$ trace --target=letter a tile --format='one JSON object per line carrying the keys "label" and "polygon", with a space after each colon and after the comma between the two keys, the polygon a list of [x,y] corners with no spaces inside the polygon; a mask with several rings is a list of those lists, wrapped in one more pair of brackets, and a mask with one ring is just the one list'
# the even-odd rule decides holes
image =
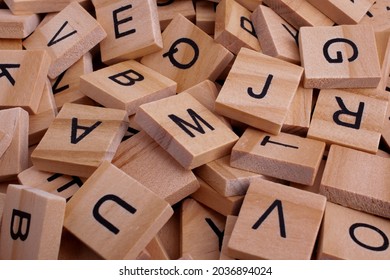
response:
{"label": "letter a tile", "polygon": [[235,133],[222,122],[219,118],[200,103],[188,93],[180,93],[180,94],[142,105],[136,114],[136,121],[146,133],[154,139],[158,143],[186,169],[192,169],[199,166],[229,154],[234,144],[238,139]]}
{"label": "letter a tile", "polygon": [[281,130],[288,112],[289,108],[296,93],[303,71],[302,67],[274,58],[246,48],[242,48],[236,59],[230,72],[220,92],[216,101],[216,111],[222,115],[268,132],[274,134],[278,134]]}
{"label": "letter a tile", "polygon": [[84,184],[82,188],[74,195],[67,205],[64,226],[68,230],[105,259],[135,259],[138,255],[156,235],[173,214],[173,210],[167,202],[160,198],[134,179],[110,163],[105,161]]}
{"label": "letter a tile", "polygon": [[240,259],[271,259],[275,260],[296,259],[310,259],[313,251],[325,209],[326,202],[326,198],[320,195],[292,188],[272,182],[262,180],[251,184],[246,195],[237,220],[228,244],[228,252],[229,256]]}
{"label": "letter a tile", "polygon": [[84,105],[66,103],[63,107],[48,129],[46,133],[31,156],[34,166],[43,171],[77,176],[86,178],[90,176],[104,160],[111,160],[120,142],[123,137],[128,126],[127,113],[123,110],[95,107]]}
{"label": "letter a tile", "polygon": [[34,188],[18,185],[11,185],[8,186],[2,222],[0,240],[0,259],[7,260],[14,259],[37,260],[53,260],[58,258],[65,211],[65,199]]}

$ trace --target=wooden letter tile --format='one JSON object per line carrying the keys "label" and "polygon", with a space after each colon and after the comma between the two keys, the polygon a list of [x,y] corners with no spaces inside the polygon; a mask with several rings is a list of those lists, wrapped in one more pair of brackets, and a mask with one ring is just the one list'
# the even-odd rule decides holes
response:
{"label": "wooden letter tile", "polygon": [[99,0],[92,0],[95,7],[97,20],[106,31],[107,36],[100,44],[101,57],[103,62],[107,64],[111,64],[130,59],[134,59],[162,49],[162,40],[157,10],[156,0],[117,0],[113,1]]}
{"label": "wooden letter tile", "polygon": [[344,25],[343,26],[321,27],[304,27],[300,29],[299,38],[300,53],[302,65],[305,69],[304,82],[304,87],[315,88],[345,88],[376,87],[380,80],[381,74],[373,29],[370,25]]}
{"label": "wooden letter tile", "polygon": [[34,165],[40,170],[88,178],[104,160],[111,160],[127,128],[128,123],[126,111],[115,109],[102,108],[68,103],[64,106],[50,126],[43,138],[34,151],[31,156]]}
{"label": "wooden letter tile", "polygon": [[385,31],[390,29],[390,17],[389,0],[376,0],[373,4],[369,10],[359,23],[360,24],[368,24],[372,26],[373,26],[374,30],[377,32]]}
{"label": "wooden letter tile", "polygon": [[206,208],[194,200],[192,199],[187,199],[182,202],[181,215],[181,255],[189,254],[195,260],[217,260],[219,259],[223,238],[225,223],[226,218],[210,209]]}
{"label": "wooden letter tile", "polygon": [[199,184],[195,176],[192,171],[186,170],[150,137],[142,131],[120,144],[112,161],[113,164],[132,177],[163,199],[167,201],[172,205],[178,202],[197,190],[199,188]]}
{"label": "wooden letter tile", "polygon": [[228,244],[228,252],[229,256],[240,259],[310,259],[320,227],[326,203],[326,198],[320,195],[292,188],[271,182],[262,180],[251,184],[246,195],[237,220]]}
{"label": "wooden letter tile", "polygon": [[80,78],[80,91],[103,106],[110,108],[115,108],[125,110],[131,115],[135,114],[137,109],[140,105],[176,94],[176,88],[177,84],[173,81],[157,72],[133,60],[128,60],[82,76]]}
{"label": "wooden letter tile", "polygon": [[14,14],[23,14],[40,13],[57,12],[63,10],[68,4],[72,2],[76,2],[80,3],[84,7],[90,7],[90,0],[44,0],[46,1],[38,0],[4,0],[4,1]]}
{"label": "wooden letter tile", "polygon": [[223,196],[217,192],[207,183],[200,178],[197,178],[200,184],[200,188],[190,196],[202,204],[225,216],[232,215],[238,215],[241,206],[245,195],[241,195],[226,197]]}
{"label": "wooden letter tile", "polygon": [[351,209],[343,207],[339,205],[328,202],[326,206],[323,222],[319,238],[319,244],[317,257],[320,259],[326,259],[337,260],[341,259],[352,260],[388,260],[390,256],[389,240],[390,236],[390,221],[386,219]]}
{"label": "wooden letter tile", "polygon": [[215,41],[226,47],[228,50],[237,55],[241,48],[244,47],[257,51],[262,51],[253,25],[251,21],[251,12],[234,0],[222,0],[218,5],[216,11],[216,16],[214,37]]}
{"label": "wooden letter tile", "polygon": [[186,93],[181,94],[142,105],[136,115],[136,120],[143,130],[157,142],[186,169],[193,169],[230,153],[231,149],[238,138],[222,121],[190,95]]}
{"label": "wooden letter tile", "polygon": [[195,21],[196,14],[192,0],[180,0],[182,1],[174,0],[167,0],[169,1],[163,0],[164,1],[157,0],[158,12],[158,17],[160,21],[160,27],[162,31],[165,30],[174,17],[180,14],[187,18],[189,20],[193,22]]}
{"label": "wooden letter tile", "polygon": [[390,218],[390,210],[389,177],[390,159],[335,145],[332,145],[329,152],[327,161],[321,183],[320,193],[325,195],[328,199],[328,201],[376,215]]}
{"label": "wooden letter tile", "polygon": [[50,65],[50,58],[46,51],[4,50],[0,50],[0,107],[2,109],[12,107],[21,107],[31,113],[37,113],[37,112],[42,95],[45,83],[47,79],[48,70]]}
{"label": "wooden letter tile", "polygon": [[146,56],[142,58],[141,63],[157,71],[178,83],[177,91],[180,92],[207,79],[213,81],[218,77],[233,58],[233,54],[216,42],[208,35],[188,20],[183,15],[177,15],[172,21],[162,34],[164,49]]}
{"label": "wooden letter tile", "polygon": [[371,7],[375,1],[375,0],[346,1],[330,0],[305,0],[318,9],[332,20],[338,25],[347,24],[355,24],[360,22],[363,17]]}
{"label": "wooden letter tile", "polygon": [[236,59],[230,72],[220,92],[216,101],[216,111],[222,115],[247,124],[273,134],[278,134],[281,130],[291,103],[296,92],[303,72],[303,68],[299,66],[274,58],[246,48],[242,48]]}
{"label": "wooden letter tile", "polygon": [[298,31],[271,9],[263,5],[259,5],[258,7],[251,16],[254,28],[258,36],[261,47],[263,53],[295,64],[300,64],[300,57],[298,45]]}
{"label": "wooden letter tile", "polygon": [[180,222],[180,215],[181,217],[180,208],[181,204],[177,204],[173,207],[175,207],[174,212],[170,219],[166,222],[157,235],[165,249],[170,259],[175,260],[181,257],[180,250],[180,238],[181,234],[180,233],[181,229]]}
{"label": "wooden letter tile", "polygon": [[38,14],[16,15],[12,14],[11,10],[5,9],[0,9],[0,38],[17,39],[21,39],[25,38],[33,32],[38,25],[40,21]]}
{"label": "wooden letter tile", "polygon": [[2,222],[0,244],[0,259],[8,259],[44,260],[57,259],[59,250],[65,211],[65,199],[59,197],[37,189],[20,185],[9,185],[7,192]]}
{"label": "wooden letter tile", "polygon": [[26,39],[23,44],[27,50],[40,49],[47,50],[52,60],[48,75],[52,79],[58,76],[81,58],[86,53],[106,37],[105,31],[93,17],[82,7],[77,2],[73,2],[56,15],[44,25],[36,29],[31,36]]}
{"label": "wooden letter tile", "polygon": [[304,138],[292,134],[281,133],[277,136],[273,136],[251,128],[248,128],[233,148],[231,155],[231,166],[238,168],[281,179],[308,185],[313,185],[325,148],[325,143],[320,141]]}
{"label": "wooden letter tile", "polygon": [[0,110],[0,181],[10,180],[16,178],[16,175],[28,167],[28,113],[20,108],[11,108],[13,109]]}
{"label": "wooden letter tile", "polygon": [[68,201],[73,195],[82,186],[85,179],[81,179],[76,176],[71,176],[65,175],[58,173],[53,173],[41,171],[35,167],[31,167],[18,174],[18,179],[21,184],[24,185],[40,189],[47,192],[60,196],[64,198]]}
{"label": "wooden letter tile", "polygon": [[262,2],[268,6],[288,22],[295,28],[298,29],[303,26],[330,26],[334,25],[334,22],[313,6],[306,0],[263,0]]}
{"label": "wooden letter tile", "polygon": [[68,230],[105,259],[135,259],[168,220],[174,212],[167,202],[157,196],[141,184],[110,163],[106,161],[87,179],[83,186],[72,198],[67,205],[64,226]]}
{"label": "wooden letter tile", "polygon": [[382,100],[375,99],[341,90],[331,89],[333,90],[321,90],[314,111],[307,137],[324,141],[328,144],[337,144],[373,153],[377,152],[387,107],[387,102]]}

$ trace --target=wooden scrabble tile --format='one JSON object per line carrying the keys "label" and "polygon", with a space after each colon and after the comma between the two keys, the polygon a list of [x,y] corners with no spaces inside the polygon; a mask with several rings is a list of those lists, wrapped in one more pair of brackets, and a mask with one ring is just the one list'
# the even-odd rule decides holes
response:
{"label": "wooden scrabble tile", "polygon": [[99,103],[108,108],[114,108],[126,110],[129,116],[135,114],[138,107],[143,104],[170,96],[175,95],[177,84],[172,80],[134,60],[128,60],[82,76],[80,78],[80,91],[87,96]]}
{"label": "wooden scrabble tile", "polygon": [[286,118],[282,127],[282,132],[294,134],[305,137],[310,126],[313,100],[313,89],[308,89],[303,87],[302,82],[298,87],[297,91],[293,99],[288,111]]}
{"label": "wooden scrabble tile", "polygon": [[221,251],[219,260],[234,260],[234,258],[230,257],[228,254],[228,243],[230,239],[232,233],[237,220],[237,216],[235,216],[229,215],[228,217],[227,215],[226,222],[224,232],[224,234]]}
{"label": "wooden scrabble tile", "polygon": [[180,212],[180,203],[175,205],[174,213],[168,221],[164,225],[160,230],[157,235],[166,251],[170,259],[174,260],[180,258],[181,255],[180,250],[180,238],[181,234],[180,233],[181,229],[180,220],[181,213]]}
{"label": "wooden scrabble tile", "polygon": [[215,23],[215,19],[216,13],[215,8],[215,4],[209,1],[198,1],[195,3],[196,13],[196,22],[195,20],[196,25],[206,33],[210,35],[214,35]]}
{"label": "wooden scrabble tile", "polygon": [[264,132],[250,128],[248,128],[233,148],[232,151],[230,165],[234,167],[293,182],[309,185],[313,185],[325,148],[325,143],[323,142],[285,133],[281,133],[277,136],[270,135]]}
{"label": "wooden scrabble tile", "polygon": [[328,144],[337,144],[372,153],[377,152],[387,107],[387,102],[382,100],[372,98],[336,89],[321,90],[316,105],[308,132],[308,137],[324,141]]}
{"label": "wooden scrabble tile", "polygon": [[286,21],[270,8],[263,5],[259,5],[256,10],[252,13],[251,18],[255,31],[258,36],[261,47],[263,53],[286,61],[300,65],[300,57],[298,45],[298,31]]}
{"label": "wooden scrabble tile", "polygon": [[369,10],[359,23],[360,24],[368,24],[372,25],[375,31],[378,32],[384,31],[390,29],[390,4],[389,0],[376,0],[373,4]]}
{"label": "wooden scrabble tile", "polygon": [[80,3],[84,7],[88,8],[90,4],[90,0],[44,0],[46,1],[38,0],[3,0],[14,14],[23,14],[40,13],[57,12],[62,10],[68,5],[72,2],[76,2]]}
{"label": "wooden scrabble tile", "polygon": [[148,135],[152,137],[159,144],[186,169],[192,169],[221,157],[229,154],[231,149],[238,138],[231,129],[226,126],[222,121],[190,95],[186,93],[181,94],[156,101],[140,106],[136,116],[136,121]]}
{"label": "wooden scrabble tile", "polygon": [[221,195],[226,197],[237,196],[245,195],[251,181],[255,179],[266,178],[265,176],[259,174],[244,170],[235,168],[230,165],[230,155],[229,155],[203,165],[195,169],[194,171],[197,176],[201,178],[212,187],[215,191]]}
{"label": "wooden scrabble tile", "polygon": [[301,27],[299,35],[299,42],[302,65],[305,69],[304,82],[304,87],[315,88],[344,88],[377,87],[381,76],[374,34],[372,27],[368,25],[342,25],[344,26],[320,27]]}
{"label": "wooden scrabble tile", "polygon": [[251,184],[246,195],[239,215],[228,243],[228,250],[229,256],[240,259],[310,259],[311,257],[325,208],[326,200],[323,196],[285,186],[271,182],[262,180]]}
{"label": "wooden scrabble tile", "polygon": [[[220,92],[216,101],[216,111],[222,115],[249,125],[273,134],[278,134],[281,130],[291,103],[296,92],[303,72],[303,68],[299,66],[274,58],[246,48],[242,48],[236,59],[230,72]],[[264,67],[259,67],[259,65],[264,65]]]}
{"label": "wooden scrabble tile", "polygon": [[31,113],[36,113],[38,109],[40,100],[41,99],[50,63],[50,59],[46,51],[4,50],[0,50],[0,87],[1,91],[0,98],[0,108],[21,107]]}
{"label": "wooden scrabble tile", "polygon": [[268,6],[272,9],[289,23],[295,28],[298,29],[303,26],[331,26],[335,23],[320,11],[313,6],[306,0],[263,0],[262,3]]}
{"label": "wooden scrabble tile", "polygon": [[264,1],[260,0],[236,0],[238,3],[245,7],[252,12]]}
{"label": "wooden scrabble tile", "polygon": [[7,260],[13,259],[38,260],[44,260],[57,259],[59,250],[66,204],[64,199],[40,190],[20,185],[9,185],[7,192],[3,215],[0,242],[0,259]]}
{"label": "wooden scrabble tile", "polygon": [[20,108],[11,108],[13,109],[0,110],[0,131],[3,137],[0,141],[0,148],[1,152],[0,161],[0,181],[15,179],[17,174],[27,168],[28,162],[28,113]]}
{"label": "wooden scrabble tile", "polygon": [[125,0],[108,1],[104,0],[92,0],[95,7],[97,21],[102,25],[108,36],[100,43],[100,47],[102,62],[110,65],[116,63],[126,60],[138,58],[162,49],[162,40],[156,2],[155,0],[135,0],[131,1]]}
{"label": "wooden scrabble tile", "polygon": [[149,253],[151,257],[152,260],[168,260],[170,259],[166,251],[161,242],[161,241],[157,234],[149,243],[145,248]]}
{"label": "wooden scrabble tile", "polygon": [[48,76],[53,79],[58,76],[81,58],[86,53],[106,37],[105,31],[95,19],[81,6],[76,2],[72,2],[48,22],[34,31],[34,33],[23,42],[24,47],[29,50],[33,50],[40,49],[47,50],[51,58],[51,63]]}
{"label": "wooden scrabble tile", "polygon": [[[388,192],[389,179],[388,172],[390,164],[389,159],[348,148],[336,145],[332,145],[330,149],[321,183],[320,193],[325,195],[330,202],[336,203],[351,208],[384,217],[390,218],[390,200]],[[374,188],[366,186],[375,186]]]}
{"label": "wooden scrabble tile", "polygon": [[157,0],[158,12],[158,16],[160,23],[160,27],[163,32],[166,28],[173,19],[173,18],[179,14],[183,15],[185,17],[192,22],[196,22],[195,21],[196,14],[192,0],[181,0],[183,1],[173,0],[163,1]]}
{"label": "wooden scrabble tile", "polygon": [[209,36],[179,13],[162,33],[164,49],[154,53],[143,57],[141,63],[157,71],[171,79],[177,82],[177,91],[181,92],[194,85],[207,79],[213,81],[217,78],[232,59],[233,55],[226,49],[215,41]]}
{"label": "wooden scrabble tile", "polygon": [[35,29],[39,23],[41,18],[36,14],[19,15],[15,15],[8,9],[0,9],[0,38],[15,39],[21,39],[25,38],[31,34]]}
{"label": "wooden scrabble tile", "polygon": [[251,12],[234,0],[222,0],[218,5],[216,11],[215,29],[214,36],[215,41],[221,44],[234,54],[237,55],[242,47],[248,48],[260,52],[261,49],[257,35],[251,20]]}
{"label": "wooden scrabble tile", "polygon": [[43,171],[58,173],[88,178],[104,160],[111,160],[127,128],[127,113],[123,110],[103,108],[68,103],[63,106],[61,110],[50,126],[46,133],[31,156],[34,166]]}
{"label": "wooden scrabble tile", "polygon": [[192,171],[186,170],[150,137],[142,131],[120,144],[112,161],[113,164],[132,177],[163,199],[167,201],[172,205],[178,202],[197,190],[199,188],[199,184],[195,176]]}
{"label": "wooden scrabble tile", "polygon": [[215,260],[219,259],[220,251],[222,245],[225,223],[226,218],[210,209],[206,208],[194,200],[189,198],[182,202],[181,215],[181,255],[190,254],[194,260]]}
{"label": "wooden scrabble tile", "polygon": [[29,115],[29,146],[35,145],[40,141],[50,125],[56,116],[58,112],[55,102],[50,82],[47,80],[45,84],[39,106],[36,114]]}
{"label": "wooden scrabble tile", "polygon": [[342,2],[335,0],[306,0],[311,4],[327,16],[337,24],[339,25],[346,24],[355,24],[361,21],[363,17],[371,7],[376,0],[351,1],[342,1]]}
{"label": "wooden scrabble tile", "polygon": [[390,223],[388,219],[385,219],[328,202],[326,206],[321,232],[319,236],[318,259],[327,259],[336,260],[340,259],[353,260],[371,260],[389,259],[390,255],[389,245],[390,229]]}
{"label": "wooden scrabble tile", "polygon": [[20,39],[4,39],[0,38],[0,50],[22,50],[22,40]]}
{"label": "wooden scrabble tile", "polygon": [[52,89],[57,107],[59,111],[65,103],[72,103],[88,105],[95,105],[96,103],[88,97],[80,92],[80,76],[93,72],[92,57],[91,53],[88,52],[74,64],[62,73],[55,79],[51,79]]}
{"label": "wooden scrabble tile", "polygon": [[173,213],[172,209],[167,202],[160,198],[134,179],[107,161],[105,161],[88,179],[83,186],[72,198],[67,205],[64,226],[68,230],[105,259],[135,259],[138,255],[152,239]]}
{"label": "wooden scrabble tile", "polygon": [[58,257],[59,260],[102,260],[102,258],[91,249],[73,235],[64,228],[63,229],[61,240],[61,243],[59,252]]}
{"label": "wooden scrabble tile", "polygon": [[200,178],[197,178],[200,184],[200,188],[190,196],[194,199],[200,203],[221,214],[224,216],[232,215],[236,215],[238,214],[244,198],[244,195],[240,195],[227,197],[223,196],[216,191],[207,183]]}
{"label": "wooden scrabble tile", "polygon": [[40,189],[47,192],[60,196],[64,198],[68,201],[80,188],[85,180],[84,178],[80,178],[76,176],[71,176],[65,175],[58,173],[52,173],[38,170],[37,168],[33,166],[25,170],[18,174],[18,179],[20,184]]}

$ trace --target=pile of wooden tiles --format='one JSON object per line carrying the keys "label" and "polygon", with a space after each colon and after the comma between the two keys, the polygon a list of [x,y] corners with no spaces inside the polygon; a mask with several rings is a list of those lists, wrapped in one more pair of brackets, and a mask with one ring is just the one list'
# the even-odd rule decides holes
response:
{"label": "pile of wooden tiles", "polygon": [[80,0],[46,1],[5,0],[0,2],[0,259],[316,259],[390,259],[390,113],[389,101],[390,41],[390,0],[223,0],[219,1],[193,0]]}

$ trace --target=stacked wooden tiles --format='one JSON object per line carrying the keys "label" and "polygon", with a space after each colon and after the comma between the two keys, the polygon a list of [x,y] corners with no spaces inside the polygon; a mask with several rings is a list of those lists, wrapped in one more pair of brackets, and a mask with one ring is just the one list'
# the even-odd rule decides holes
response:
{"label": "stacked wooden tiles", "polygon": [[0,11],[0,259],[230,259],[390,259],[390,111],[389,102],[390,80],[390,0],[337,1],[333,0],[156,0],[83,0],[73,1],[3,0]]}

